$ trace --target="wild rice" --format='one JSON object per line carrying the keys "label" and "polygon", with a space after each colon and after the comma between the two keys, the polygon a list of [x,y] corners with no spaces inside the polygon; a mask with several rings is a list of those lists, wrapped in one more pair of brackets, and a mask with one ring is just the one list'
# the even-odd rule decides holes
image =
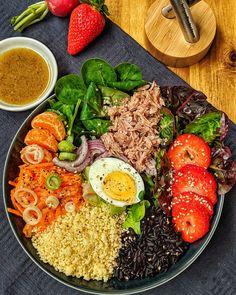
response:
{"label": "wild rice", "polygon": [[180,235],[176,233],[170,218],[159,208],[153,206],[148,209],[147,213],[141,224],[141,235],[135,234],[133,230],[130,229],[126,232],[122,234],[122,247],[119,252],[119,255],[117,259],[117,266],[114,272],[113,276],[120,280],[139,279],[147,277],[152,277],[159,273],[166,272],[171,265],[175,264],[182,255],[188,248],[187,244],[181,239]]}

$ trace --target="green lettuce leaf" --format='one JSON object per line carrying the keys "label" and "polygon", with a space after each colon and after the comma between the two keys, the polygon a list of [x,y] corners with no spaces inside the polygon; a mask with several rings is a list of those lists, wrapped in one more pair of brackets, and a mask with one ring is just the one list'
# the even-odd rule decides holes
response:
{"label": "green lettuce leaf", "polygon": [[141,234],[141,226],[140,228],[141,223],[140,223],[143,218],[144,218],[146,210],[150,205],[150,202],[146,200],[144,200],[140,202],[129,207],[128,211],[127,216],[122,226],[126,229],[132,228],[135,232],[137,234]]}
{"label": "green lettuce leaf", "polygon": [[170,110],[166,108],[162,108],[161,112],[162,116],[162,118],[160,122],[159,123],[159,127],[158,129],[160,137],[163,139],[163,143],[162,145],[166,146],[171,143],[172,140],[174,135],[175,129],[175,119],[173,115],[170,111]]}
{"label": "green lettuce leaf", "polygon": [[210,144],[211,145],[218,144],[220,141],[220,133],[221,121],[222,113],[220,112],[209,112],[197,118],[189,124],[188,124],[184,130],[184,133],[189,133],[194,134],[200,137]]}

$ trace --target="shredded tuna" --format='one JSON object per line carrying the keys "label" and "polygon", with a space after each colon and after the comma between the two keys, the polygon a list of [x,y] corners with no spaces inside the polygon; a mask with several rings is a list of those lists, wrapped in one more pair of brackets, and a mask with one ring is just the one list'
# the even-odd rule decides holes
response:
{"label": "shredded tuna", "polygon": [[154,81],[152,85],[148,90],[137,91],[130,99],[126,98],[121,106],[116,106],[108,108],[108,114],[111,120],[111,125],[108,133],[104,134],[101,138],[106,148],[111,155],[118,157],[128,162],[140,172],[145,172],[151,175],[156,175],[154,154],[161,141],[160,137],[158,136],[157,125],[161,117],[160,110],[164,103],[163,99],[161,97],[159,88]]}

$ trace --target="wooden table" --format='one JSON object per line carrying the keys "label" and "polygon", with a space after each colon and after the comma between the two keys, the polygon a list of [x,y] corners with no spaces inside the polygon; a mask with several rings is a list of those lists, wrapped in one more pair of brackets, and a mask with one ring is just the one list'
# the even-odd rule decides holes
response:
{"label": "wooden table", "polygon": [[[194,88],[200,90],[208,96],[208,100],[216,107],[226,112],[231,119],[236,123],[236,0],[206,0],[215,13],[217,24],[217,34],[212,46],[206,57],[198,63],[189,67],[181,68],[171,68],[171,70],[188,82]],[[155,0],[105,0],[110,10],[110,18],[145,48],[155,57],[155,50],[149,42],[146,37],[144,29],[144,25],[148,9]]]}

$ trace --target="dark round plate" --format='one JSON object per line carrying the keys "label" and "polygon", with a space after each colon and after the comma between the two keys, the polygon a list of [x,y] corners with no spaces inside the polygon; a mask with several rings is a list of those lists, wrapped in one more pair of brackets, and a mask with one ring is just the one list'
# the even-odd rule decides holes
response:
{"label": "dark round plate", "polygon": [[205,248],[211,239],[219,222],[224,202],[224,195],[219,196],[218,202],[215,208],[215,212],[211,222],[211,226],[207,235],[202,239],[190,245],[189,249],[179,261],[169,269],[167,273],[160,274],[151,279],[133,280],[126,282],[120,282],[114,279],[111,280],[106,283],[99,281],[89,281],[72,277],[68,277],[57,271],[48,264],[43,263],[40,259],[35,249],[32,245],[31,240],[24,237],[22,231],[24,224],[22,219],[7,212],[6,208],[11,207],[10,192],[11,188],[7,181],[14,179],[18,173],[18,167],[21,163],[19,153],[24,144],[24,138],[30,127],[30,123],[35,116],[45,110],[47,105],[47,101],[45,101],[33,111],[23,123],[14,138],[9,149],[4,168],[3,183],[4,204],[8,219],[13,232],[17,240],[23,249],[28,255],[42,270],[53,278],[68,286],[78,290],[94,294],[131,294],[157,287],[163,284],[177,276],[193,263]]}

